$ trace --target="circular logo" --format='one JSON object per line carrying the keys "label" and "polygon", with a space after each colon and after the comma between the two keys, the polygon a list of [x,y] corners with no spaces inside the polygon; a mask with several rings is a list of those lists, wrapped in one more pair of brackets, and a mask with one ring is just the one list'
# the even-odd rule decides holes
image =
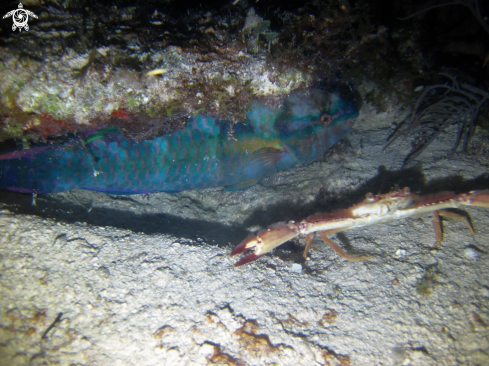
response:
{"label": "circular logo", "polygon": [[13,22],[12,30],[14,31],[18,28],[20,32],[24,28],[27,32],[29,29],[28,22],[29,16],[33,17],[38,18],[34,13],[28,10],[24,9],[22,3],[19,3],[18,9],[13,10],[8,13],[3,17],[4,19],[7,17],[12,16]]}
{"label": "circular logo", "polygon": [[14,24],[12,28],[15,32],[16,28],[17,27],[21,28],[21,29],[25,27],[26,30],[28,30],[28,23],[27,25],[28,19],[28,13],[23,9],[16,9],[12,16]]}

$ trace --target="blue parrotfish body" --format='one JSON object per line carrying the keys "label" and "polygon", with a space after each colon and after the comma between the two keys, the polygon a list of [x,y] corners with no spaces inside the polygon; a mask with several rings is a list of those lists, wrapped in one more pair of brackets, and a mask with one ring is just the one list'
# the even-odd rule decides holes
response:
{"label": "blue parrotfish body", "polygon": [[231,190],[246,188],[279,171],[318,159],[347,133],[358,114],[358,107],[350,96],[339,88],[327,90],[316,88],[309,92],[290,95],[276,111],[254,101],[245,121],[235,125],[234,138],[229,138],[229,123],[220,122],[211,117],[198,115],[189,121],[185,129],[150,140],[139,142],[124,137],[117,130],[93,135],[87,138],[78,138],[62,144],[53,144],[0,155],[0,188],[23,193],[54,193],[78,188],[118,194],[129,194],[164,191],[169,192],[224,186]]}

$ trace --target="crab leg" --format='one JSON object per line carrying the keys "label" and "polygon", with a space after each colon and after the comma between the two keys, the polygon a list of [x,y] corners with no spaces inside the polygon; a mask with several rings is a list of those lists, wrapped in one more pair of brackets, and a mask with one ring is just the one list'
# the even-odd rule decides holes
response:
{"label": "crab leg", "polygon": [[314,237],[314,233],[309,233],[311,234],[307,234],[305,238],[306,245],[304,250],[303,253],[303,257],[306,258],[311,245],[312,241]]}
{"label": "crab leg", "polygon": [[450,208],[459,208],[463,206],[472,206],[489,208],[489,190],[471,192],[457,195],[452,192],[444,192],[422,196],[416,195],[406,188],[386,194],[373,195],[368,193],[365,200],[349,208],[331,213],[322,213],[313,215],[298,223],[291,221],[287,223],[277,223],[255,235],[251,234],[235,248],[231,255],[235,255],[254,248],[254,252],[246,256],[234,265],[239,266],[253,261],[278,246],[300,235],[306,235],[306,245],[303,255],[306,256],[310,248],[314,233],[319,231],[321,239],[341,256],[350,260],[362,260],[371,258],[367,256],[352,256],[345,252],[336,244],[327,237],[335,233],[358,227],[368,226],[379,223],[384,223],[400,219],[432,213],[433,217],[432,221],[436,237],[436,246],[442,242],[443,238],[440,220],[440,216],[451,218],[464,221],[473,235],[474,233],[468,217],[444,210]]}
{"label": "crab leg", "polygon": [[320,236],[323,241],[324,242],[329,246],[339,255],[344,258],[348,260],[367,260],[372,258],[369,256],[354,256],[347,253],[339,246],[330,239],[328,238],[329,232],[325,231],[321,232],[320,231]]}
{"label": "crab leg", "polygon": [[[319,233],[321,240],[335,251],[339,255],[344,258],[350,260],[365,260],[372,258],[368,256],[353,256],[347,253],[339,246],[330,239],[328,237],[336,233],[350,229],[347,226],[346,228],[342,228],[327,230],[320,232]],[[303,253],[303,257],[306,258],[313,238],[315,233],[310,233],[305,237],[306,245]]]}
{"label": "crab leg", "polygon": [[468,218],[462,215],[452,212],[444,210],[437,210],[433,212],[433,217],[432,221],[435,232],[436,240],[434,247],[437,247],[443,240],[443,236],[440,216],[462,221],[465,223],[471,233],[475,236],[474,230],[473,229]]}
{"label": "crab leg", "polygon": [[468,217],[458,214],[457,213],[443,210],[441,210],[440,212],[439,210],[439,215],[444,217],[451,218],[457,220],[463,221],[464,222],[471,233],[471,234],[475,236],[475,233],[471,224],[468,218]]}
{"label": "crab leg", "polygon": [[433,211],[432,216],[433,214],[432,223],[435,233],[436,241],[433,247],[437,247],[443,240],[443,235],[441,225],[440,212],[438,211]]}

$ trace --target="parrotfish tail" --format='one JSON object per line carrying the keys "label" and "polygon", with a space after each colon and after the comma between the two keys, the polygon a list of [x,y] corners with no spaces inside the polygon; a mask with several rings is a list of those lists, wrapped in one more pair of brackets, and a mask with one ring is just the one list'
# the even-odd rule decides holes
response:
{"label": "parrotfish tail", "polygon": [[26,150],[10,152],[0,155],[0,188],[22,193],[52,193],[59,192],[75,188],[80,188],[84,186],[93,179],[93,172],[91,158],[87,153],[81,141],[77,140],[61,145],[51,145],[36,147]]}

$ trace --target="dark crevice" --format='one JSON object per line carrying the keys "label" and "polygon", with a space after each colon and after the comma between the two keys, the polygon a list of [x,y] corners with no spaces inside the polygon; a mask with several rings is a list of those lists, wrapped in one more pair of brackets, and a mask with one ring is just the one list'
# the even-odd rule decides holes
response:
{"label": "dark crevice", "polygon": [[[240,225],[229,226],[216,222],[185,218],[170,214],[143,214],[109,208],[95,207],[88,212],[87,208],[75,203],[57,201],[50,195],[39,195],[36,200],[36,206],[32,205],[32,196],[23,194],[0,191],[0,202],[5,204],[7,209],[15,214],[34,215],[44,219],[48,218],[60,222],[71,224],[85,222],[89,225],[104,227],[112,227],[152,235],[162,234],[188,239],[190,244],[195,245],[203,241],[209,244],[216,244],[220,246],[235,246],[249,234],[246,228],[253,226],[265,227],[278,221],[301,220],[316,212],[330,212],[334,210],[346,208],[363,200],[366,193],[387,193],[395,187],[410,187],[413,192],[424,194],[446,191],[454,191],[458,193],[486,189],[489,185],[489,174],[484,174],[472,180],[465,180],[460,176],[455,175],[426,182],[424,176],[419,169],[413,168],[396,171],[390,171],[381,165],[377,175],[356,189],[333,195],[325,189],[320,191],[313,202],[298,206],[296,202],[285,201],[255,211]],[[276,254],[283,259],[301,262],[302,247],[292,242],[280,247]],[[112,196],[116,199],[128,200],[126,196]]]}

